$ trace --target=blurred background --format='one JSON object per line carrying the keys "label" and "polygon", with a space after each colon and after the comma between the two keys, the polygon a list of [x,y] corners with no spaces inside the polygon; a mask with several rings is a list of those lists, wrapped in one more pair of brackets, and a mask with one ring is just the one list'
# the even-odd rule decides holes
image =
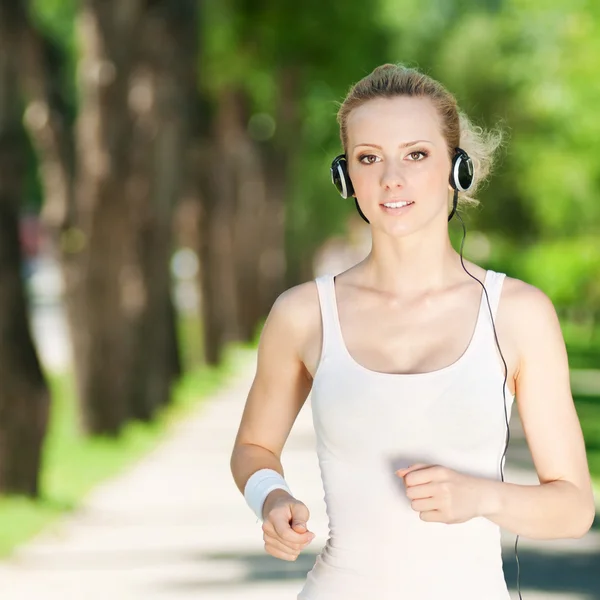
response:
{"label": "blurred background", "polygon": [[[0,556],[5,556],[58,515],[73,508],[92,487],[153,448],[170,420],[222,385],[235,368],[235,348],[254,348],[264,320],[278,294],[325,271],[339,272],[365,257],[370,247],[369,230],[350,201],[343,201],[330,182],[329,164],[341,150],[335,115],[349,87],[379,64],[395,61],[418,67],[448,86],[471,119],[483,127],[502,126],[507,138],[491,180],[480,193],[481,207],[467,211],[466,258],[539,287],[551,297],[559,314],[568,347],[576,405],[581,420],[593,477],[600,483],[600,4],[592,1],[538,0],[403,0],[278,2],[259,0],[0,0]],[[452,240],[460,241],[461,229],[452,221]]]}

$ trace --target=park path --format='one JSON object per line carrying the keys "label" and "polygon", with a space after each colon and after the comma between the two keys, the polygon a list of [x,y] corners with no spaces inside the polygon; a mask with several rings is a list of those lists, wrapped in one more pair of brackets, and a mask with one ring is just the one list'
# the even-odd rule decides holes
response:
{"label": "park path", "polygon": [[[282,457],[289,486],[311,509],[309,527],[318,537],[294,562],[280,561],[264,553],[261,527],[232,481],[229,468],[230,452],[254,371],[256,355],[244,350],[240,370],[227,386],[195,411],[189,418],[174,426],[165,440],[145,458],[89,495],[80,509],[17,550],[11,559],[0,564],[0,600],[294,600],[305,576],[326,539],[327,525],[310,411],[310,397],[296,421]],[[596,526],[583,539],[547,541],[519,539],[522,600],[600,600],[600,532]],[[515,410],[511,422],[511,437],[505,473],[506,480],[517,483],[538,483]],[[513,598],[517,600],[514,548],[515,535],[502,533],[505,573]]]}

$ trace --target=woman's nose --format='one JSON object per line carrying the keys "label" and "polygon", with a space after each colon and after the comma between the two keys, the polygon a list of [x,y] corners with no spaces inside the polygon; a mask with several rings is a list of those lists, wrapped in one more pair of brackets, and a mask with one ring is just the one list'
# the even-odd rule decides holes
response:
{"label": "woman's nose", "polygon": [[391,189],[403,186],[405,182],[405,178],[404,173],[401,167],[394,163],[388,163],[383,173],[382,178],[382,183],[383,187]]}

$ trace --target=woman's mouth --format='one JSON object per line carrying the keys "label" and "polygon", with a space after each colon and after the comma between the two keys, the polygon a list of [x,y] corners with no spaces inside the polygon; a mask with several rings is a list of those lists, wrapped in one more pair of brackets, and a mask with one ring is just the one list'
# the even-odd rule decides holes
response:
{"label": "woman's mouth", "polygon": [[397,202],[388,202],[379,205],[385,213],[395,215],[406,212],[414,203],[413,201],[399,201]]}

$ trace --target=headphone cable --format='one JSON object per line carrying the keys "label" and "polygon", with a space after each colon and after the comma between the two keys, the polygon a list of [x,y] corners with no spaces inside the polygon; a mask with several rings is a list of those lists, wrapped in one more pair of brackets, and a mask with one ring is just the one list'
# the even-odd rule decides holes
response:
{"label": "headphone cable", "polygon": [[[458,210],[453,209],[449,219],[455,214],[461,222],[463,233],[460,249],[460,258],[462,266],[467,274],[481,285],[485,294],[494,333],[496,344],[504,366],[504,380],[502,389],[504,401],[504,408],[507,431],[505,448],[500,463],[500,467],[501,481],[504,482],[503,466],[510,439],[510,430],[506,405],[506,397],[505,393],[508,371],[506,362],[500,347],[492,311],[487,290],[483,282],[473,275],[466,269],[463,258],[463,249],[466,236],[466,228],[463,220]],[[515,542],[515,557],[517,565],[517,587],[520,600],[522,600],[520,588],[520,565],[517,548],[519,536],[517,534]],[[454,191],[454,207],[456,207],[456,199],[458,195],[458,190]]]}

